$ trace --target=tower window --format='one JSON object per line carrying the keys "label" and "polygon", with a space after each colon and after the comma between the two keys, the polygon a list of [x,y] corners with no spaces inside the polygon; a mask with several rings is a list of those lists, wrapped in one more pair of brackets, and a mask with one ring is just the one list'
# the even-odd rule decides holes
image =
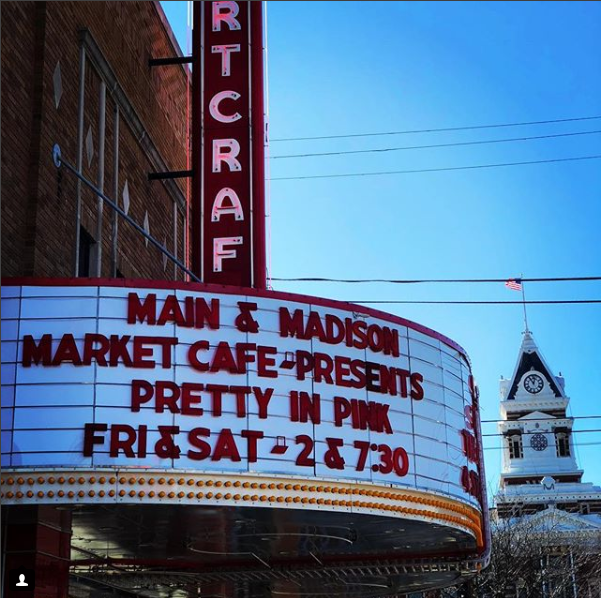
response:
{"label": "tower window", "polygon": [[509,455],[510,459],[518,459],[523,458],[522,438],[521,434],[512,434],[507,437],[509,451]]}
{"label": "tower window", "polygon": [[569,434],[565,432],[556,432],[555,436],[557,456],[560,457],[570,457],[570,451]]}

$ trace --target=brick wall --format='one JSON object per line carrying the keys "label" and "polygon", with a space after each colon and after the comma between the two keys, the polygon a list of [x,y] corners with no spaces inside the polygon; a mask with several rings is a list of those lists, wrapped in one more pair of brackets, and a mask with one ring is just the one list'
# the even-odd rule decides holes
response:
{"label": "brick wall", "polygon": [[[109,81],[89,51],[86,58],[83,169],[84,176],[96,184],[99,170],[99,92],[102,79],[107,83],[104,191],[114,198],[115,171],[113,161],[116,104],[125,100],[129,110],[120,110],[118,196],[120,206],[124,182],[128,182],[130,197],[129,213],[141,226],[148,211],[150,233],[173,252],[177,236],[177,256],[184,258],[185,179],[178,182],[179,194],[163,182],[148,182],[147,174],[155,169],[148,147],[152,145],[168,170],[186,170],[187,100],[187,77],[182,66],[149,68],[149,57],[172,56],[176,52],[161,17],[160,9],[155,2],[2,2],[2,230],[3,276],[73,276],[76,229],[76,179],[69,171],[55,169],[51,155],[53,144],[59,143],[64,159],[76,165],[77,153],[80,45],[84,30],[115,79]],[[175,273],[171,262],[164,267],[162,256],[122,219],[119,224],[117,265],[124,276],[173,280]],[[81,225],[95,238],[98,215],[97,199],[91,190],[81,185]],[[102,247],[102,276],[111,276],[111,237],[112,209],[104,206],[101,241]],[[59,61],[63,91],[59,106],[55,106],[53,76]],[[84,142],[90,128],[94,144],[94,156],[88,164]],[[174,234],[174,202],[177,209],[177,230]]]}

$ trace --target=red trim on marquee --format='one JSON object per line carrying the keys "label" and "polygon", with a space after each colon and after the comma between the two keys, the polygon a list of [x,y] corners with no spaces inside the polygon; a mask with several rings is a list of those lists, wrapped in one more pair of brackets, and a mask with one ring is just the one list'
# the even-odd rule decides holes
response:
{"label": "red trim on marquee", "polygon": [[114,287],[162,289],[212,293],[231,294],[299,302],[313,305],[362,313],[410,328],[442,342],[458,351],[467,363],[471,372],[471,362],[466,352],[459,344],[447,337],[425,326],[399,316],[361,305],[330,299],[292,293],[223,285],[139,279],[85,278],[6,277],[1,279],[2,286],[71,286]]}

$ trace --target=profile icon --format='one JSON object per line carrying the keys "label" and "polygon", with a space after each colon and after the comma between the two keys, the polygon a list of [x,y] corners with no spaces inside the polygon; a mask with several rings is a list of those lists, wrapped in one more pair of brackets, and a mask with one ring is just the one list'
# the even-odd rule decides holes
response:
{"label": "profile icon", "polygon": [[9,587],[15,592],[19,591],[21,592],[33,594],[35,590],[35,574],[34,570],[19,567],[11,570],[9,570]]}

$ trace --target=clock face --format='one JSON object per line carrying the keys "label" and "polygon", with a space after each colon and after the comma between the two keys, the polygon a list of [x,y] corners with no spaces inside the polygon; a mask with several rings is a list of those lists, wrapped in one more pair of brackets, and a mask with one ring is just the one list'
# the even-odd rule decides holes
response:
{"label": "clock face", "polygon": [[547,438],[543,434],[537,433],[532,436],[530,440],[530,444],[531,448],[537,451],[542,451],[546,449],[548,445]]}
{"label": "clock face", "polygon": [[537,374],[529,374],[524,381],[524,387],[529,393],[534,394],[539,393],[543,388],[544,384],[543,380],[541,376]]}

